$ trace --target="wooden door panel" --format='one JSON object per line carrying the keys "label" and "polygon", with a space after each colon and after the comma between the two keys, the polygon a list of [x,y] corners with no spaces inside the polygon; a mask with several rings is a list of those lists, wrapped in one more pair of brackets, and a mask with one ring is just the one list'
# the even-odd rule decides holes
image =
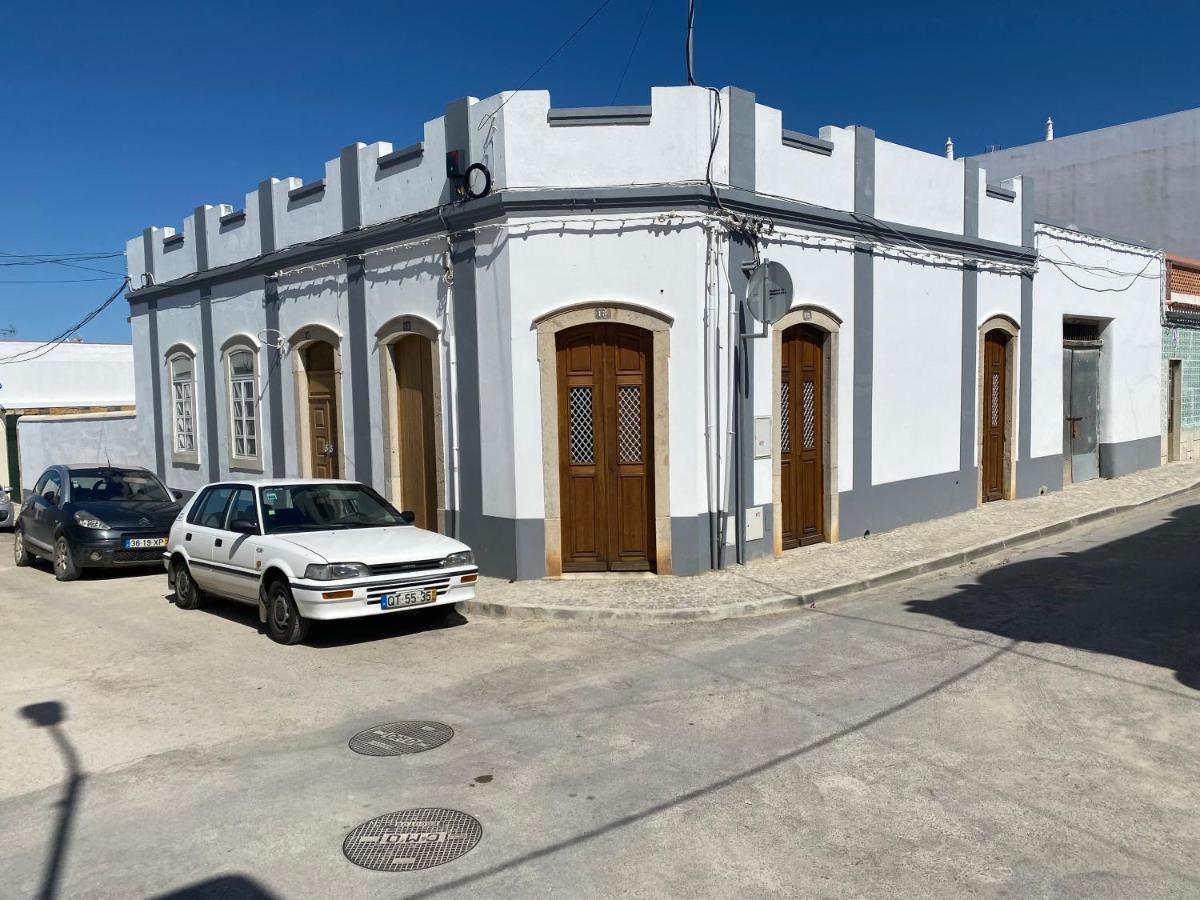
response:
{"label": "wooden door panel", "polygon": [[983,393],[981,405],[982,417],[981,428],[982,436],[981,466],[982,498],[985,502],[1002,499],[1004,488],[1003,481],[1007,411],[1006,361],[1007,339],[994,331],[985,336],[983,378],[982,383]]}
{"label": "wooden door panel", "polygon": [[783,547],[787,549],[824,540],[824,348],[825,334],[810,326],[800,325],[785,330],[782,341],[780,412],[780,444]]}
{"label": "wooden door panel", "polygon": [[437,480],[434,423],[432,341],[420,336],[410,336],[398,341],[393,348],[394,367],[396,372],[399,433],[400,496],[402,508],[414,512],[416,526],[430,530],[437,530]]}
{"label": "wooden door panel", "polygon": [[575,327],[557,335],[559,385],[558,390],[563,570],[646,569],[652,565],[651,526],[652,508],[649,381],[650,335],[639,329],[605,323]]}

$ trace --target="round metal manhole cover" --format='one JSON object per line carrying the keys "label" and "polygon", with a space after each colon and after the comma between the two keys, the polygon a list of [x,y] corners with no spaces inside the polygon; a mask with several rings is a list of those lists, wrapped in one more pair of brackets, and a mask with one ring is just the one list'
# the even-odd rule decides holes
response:
{"label": "round metal manhole cover", "polygon": [[450,862],[472,850],[482,837],[482,826],[474,817],[456,810],[440,808],[421,808],[390,813],[370,820],[353,829],[347,836],[343,845],[344,856],[355,864],[375,871],[400,872],[419,870]]}
{"label": "round metal manhole cover", "polygon": [[414,754],[439,747],[449,741],[454,735],[453,729],[446,724],[426,721],[407,721],[378,725],[354,735],[349,742],[349,748],[360,754],[371,756],[384,756]]}

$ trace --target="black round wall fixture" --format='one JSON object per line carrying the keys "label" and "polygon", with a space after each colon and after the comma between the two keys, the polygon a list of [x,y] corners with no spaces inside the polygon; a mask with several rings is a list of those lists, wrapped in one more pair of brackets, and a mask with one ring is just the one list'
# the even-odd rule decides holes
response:
{"label": "black round wall fixture", "polygon": [[463,191],[470,199],[479,199],[489,194],[492,186],[492,177],[488,168],[483,163],[473,163],[466,170],[463,177]]}

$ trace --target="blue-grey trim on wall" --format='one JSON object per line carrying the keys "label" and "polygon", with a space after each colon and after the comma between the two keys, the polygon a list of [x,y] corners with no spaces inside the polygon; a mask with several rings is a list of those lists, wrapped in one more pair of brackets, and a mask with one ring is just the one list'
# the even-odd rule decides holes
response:
{"label": "blue-grey trim on wall", "polygon": [[1140,470],[1157,467],[1161,462],[1161,435],[1121,442],[1101,443],[1099,447],[1099,466],[1101,476],[1107,478],[1118,477]]}
{"label": "blue-grey trim on wall", "polygon": [[377,161],[377,169],[382,170],[396,166],[408,161],[422,158],[424,151],[424,142],[417,142],[379,157]]}
{"label": "blue-grey trim on wall", "polygon": [[342,205],[342,231],[348,231],[361,227],[359,172],[359,148],[355,144],[342,149],[340,156],[340,181]]}
{"label": "blue-grey trim on wall", "polygon": [[165,452],[163,444],[163,427],[162,362],[160,355],[157,316],[157,302],[153,299],[147,304],[151,379],[151,387],[153,394],[152,412],[154,432],[155,470],[160,479],[165,479]]}
{"label": "blue-grey trim on wall", "polygon": [[963,235],[970,237],[977,237],[979,233],[979,162],[966,158],[963,162],[964,170],[964,212]]}
{"label": "blue-grey trim on wall", "polygon": [[570,108],[553,108],[548,111],[547,122],[552,126],[650,124],[652,113],[652,106],[617,106]]}
{"label": "blue-grey trim on wall", "polygon": [[756,101],[755,94],[732,86],[729,90],[729,182],[731,186],[752,192],[756,185]]}
{"label": "blue-grey trim on wall", "polygon": [[974,508],[977,477],[975,467],[965,471],[943,473],[895,482],[872,485],[866,492],[856,488],[839,494],[839,530],[843,539],[860,537],[867,533],[875,534],[905,525],[934,519]]}
{"label": "blue-grey trim on wall", "polygon": [[1025,247],[1031,248],[1035,246],[1035,216],[1036,192],[1034,180],[1029,176],[1022,176],[1021,183],[1022,242]]}
{"label": "blue-grey trim on wall", "polygon": [[[147,227],[143,232],[143,252],[144,256],[143,267],[143,271],[150,276],[151,282],[154,282],[155,269],[154,258],[153,235],[153,229]],[[130,287],[137,287],[135,284]],[[147,306],[147,311],[151,308]]]}
{"label": "blue-grey trim on wall", "polygon": [[211,289],[205,288],[200,290],[201,338],[201,356],[203,368],[203,380],[205,396],[205,416],[204,429],[206,449],[207,475],[210,481],[221,478],[216,381],[216,374],[221,361],[214,347]]}
{"label": "blue-grey trim on wall", "polygon": [[[743,264],[753,259],[754,252],[749,243],[739,236],[730,240],[728,246],[728,276],[733,293],[738,299],[738,323],[740,334],[746,336],[739,339],[735,347],[734,363],[735,367],[734,386],[737,415],[733,424],[735,432],[735,474],[737,481],[737,494],[730,498],[730,507],[734,512],[736,534],[744,534],[747,509],[752,507],[755,494],[754,475],[754,407],[755,339],[748,337],[757,331],[758,324],[751,316],[747,300],[748,276]],[[735,542],[735,547],[745,548],[744,542]]]}
{"label": "blue-grey trim on wall", "polygon": [[1018,391],[1019,417],[1018,463],[1023,463],[1031,459],[1032,399],[1033,316],[1033,273],[1021,273],[1021,317],[1019,337],[1019,350],[1020,358]]}
{"label": "blue-grey trim on wall", "polygon": [[855,137],[854,194],[854,213],[874,217],[875,207],[875,133],[872,129],[862,126],[854,126]]}
{"label": "blue-grey trim on wall", "polygon": [[872,250],[866,246],[859,245],[855,248],[853,262],[853,419],[852,442],[852,479],[856,489],[864,494],[869,492],[872,478],[873,400],[873,358],[874,258]]}
{"label": "blue-grey trim on wall", "polygon": [[267,180],[260,183],[257,189],[258,211],[261,253],[265,255],[275,251],[275,239],[274,216],[271,181]]}
{"label": "blue-grey trim on wall", "polygon": [[[469,121],[470,99],[465,97],[456,100],[447,105],[443,122],[444,126],[445,146],[447,154],[457,151],[460,155],[461,172],[465,172],[474,160],[471,156],[471,135]],[[442,204],[458,199],[456,186],[447,176],[442,195]]]}
{"label": "blue-grey trim on wall", "polygon": [[348,333],[351,412],[353,421],[355,479],[368,483],[373,480],[371,411],[368,364],[371,357],[367,325],[364,265],[361,257],[351,256],[346,261],[347,283]]}
{"label": "blue-grey trim on wall", "polygon": [[960,424],[960,473],[975,469],[977,368],[978,362],[978,267],[972,263],[963,267],[962,308],[962,322]]}
{"label": "blue-grey trim on wall", "polygon": [[193,215],[193,226],[195,238],[195,252],[197,271],[206,271],[209,267],[206,211],[206,207],[200,206],[195,209]]}
{"label": "blue-grey trim on wall", "polygon": [[264,315],[267,335],[270,340],[268,347],[268,371],[267,375],[269,432],[271,441],[271,472],[273,477],[287,477],[283,411],[283,356],[280,345],[278,284],[274,278],[264,278]]}
{"label": "blue-grey trim on wall", "polygon": [[988,184],[986,187],[986,196],[995,199],[999,199],[1008,202],[1015,202],[1017,196],[1016,191],[993,184]]}
{"label": "blue-grey trim on wall", "polygon": [[828,141],[799,132],[782,129],[782,145],[827,156],[832,155],[835,146],[833,142]]}
{"label": "blue-grey trim on wall", "polygon": [[1063,486],[1063,457],[1060,453],[1048,456],[1019,460],[1016,471],[1017,483],[1017,497],[1022,498],[1036,496],[1042,493],[1061,490]]}
{"label": "blue-grey trim on wall", "polygon": [[[257,258],[181,277],[158,286],[128,292],[129,300],[167,295],[208,284],[274,273],[280,269],[357,253],[388,243],[452,231],[513,216],[541,213],[631,212],[668,209],[712,209],[715,204],[707,185],[665,186],[537,190],[513,194],[502,191],[446,210],[432,209],[389,222],[267,253]],[[876,222],[858,214],[826,209],[730,187],[715,187],[723,207],[734,212],[766,216],[780,224],[788,224],[848,238],[894,240],[901,235],[935,250],[970,255],[978,259],[1029,265],[1036,263],[1036,256],[1026,248],[898,223]]]}
{"label": "blue-grey trim on wall", "polygon": [[301,200],[313,195],[324,192],[326,188],[325,180],[322,178],[293,189],[288,191],[288,197],[289,203]]}
{"label": "blue-grey trim on wall", "polygon": [[533,580],[545,577],[545,525],[543,519],[516,519],[483,515],[477,512],[466,512],[459,518],[463,532],[487,538],[470,542],[482,574],[492,577],[514,580]]}
{"label": "blue-grey trim on wall", "polygon": [[672,552],[672,574],[679,576],[696,575],[711,568],[711,553],[709,541],[709,515],[705,513],[698,516],[684,516],[672,517],[671,522]]}

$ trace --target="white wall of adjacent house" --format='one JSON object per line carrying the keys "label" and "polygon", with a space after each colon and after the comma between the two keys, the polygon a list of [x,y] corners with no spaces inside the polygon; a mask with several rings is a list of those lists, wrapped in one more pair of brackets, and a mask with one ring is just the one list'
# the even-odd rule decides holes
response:
{"label": "white wall of adjacent house", "polygon": [[44,342],[24,341],[0,341],[0,359],[14,359],[0,365],[0,407],[7,409],[130,405],[134,402],[133,345],[127,344],[65,342],[44,353]]}
{"label": "white wall of adjacent house", "polygon": [[104,412],[72,415],[33,415],[21,417],[17,425],[17,434],[23,491],[30,491],[43,471],[51,465],[70,463],[104,463],[153,469],[153,459],[147,464],[143,445],[139,440],[133,412]]}
{"label": "white wall of adjacent house", "polygon": [[1036,238],[1041,260],[1034,284],[1033,302],[1038,325],[1033,334],[1033,406],[1031,448],[1033,457],[1062,453],[1063,392],[1054,388],[1062,381],[1062,322],[1064,318],[1100,319],[1102,330],[1099,439],[1101,443],[1122,443],[1160,435],[1161,367],[1161,333],[1159,318],[1163,263],[1160,252],[1047,225],[1037,225]]}

